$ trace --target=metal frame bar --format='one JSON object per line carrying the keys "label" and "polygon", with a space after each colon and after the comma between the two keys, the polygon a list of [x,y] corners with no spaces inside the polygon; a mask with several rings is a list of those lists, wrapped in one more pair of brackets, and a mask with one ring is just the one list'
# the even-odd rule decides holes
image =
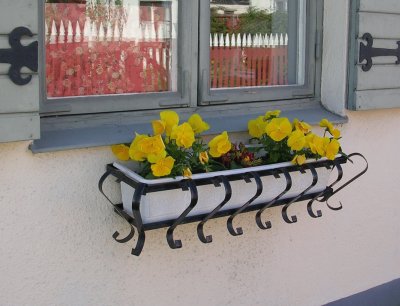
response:
{"label": "metal frame bar", "polygon": [[[339,157],[332,161],[319,161],[301,166],[287,167],[264,171],[254,172],[249,167],[249,172],[240,175],[224,176],[219,176],[198,180],[185,179],[185,180],[157,185],[147,185],[143,183],[134,181],[112,165],[107,165],[107,170],[99,182],[99,190],[113,206],[115,212],[121,217],[127,221],[131,228],[129,233],[125,238],[117,239],[120,233],[116,232],[112,236],[118,243],[126,243],[134,237],[136,227],[138,234],[136,245],[132,250],[132,254],[138,256],[142,251],[145,241],[145,231],[168,227],[166,238],[169,246],[173,249],[178,249],[182,247],[182,240],[175,240],[173,234],[177,226],[188,223],[200,222],[197,227],[197,234],[200,241],[206,244],[212,242],[212,235],[204,235],[203,226],[210,219],[228,216],[227,227],[231,235],[236,236],[242,235],[243,231],[241,227],[234,228],[233,223],[234,218],[241,213],[258,210],[256,217],[256,223],[262,229],[271,229],[271,222],[262,223],[261,214],[264,210],[271,207],[282,206],[282,217],[288,224],[297,222],[297,216],[288,217],[287,210],[293,203],[308,200],[307,210],[311,217],[316,218],[323,216],[319,209],[315,215],[312,209],[312,205],[315,201],[326,202],[336,193],[364,174],[368,168],[368,163],[364,156],[358,153],[354,153],[344,157]],[[143,224],[140,212],[140,202],[142,195],[152,192],[160,192],[173,189],[189,190],[191,195],[190,203],[178,218],[154,223]],[[122,204],[114,204],[103,191],[103,184],[110,175],[117,179],[117,182],[124,182],[135,189],[132,201],[133,217],[123,210]],[[209,213],[187,217],[196,205],[198,200],[197,186],[212,184],[216,187],[221,187],[221,182],[224,186],[225,198]],[[256,192],[245,204],[238,208],[221,211],[222,207],[230,200],[232,193],[230,181],[243,180],[247,183],[256,183]],[[251,205],[261,194],[264,187],[260,177],[273,176],[279,180],[281,172],[286,178],[286,188],[270,202]],[[281,198],[292,188],[292,181],[289,172],[301,171],[304,175],[309,172],[313,177],[312,182],[309,186],[296,196],[285,199]],[[336,180],[321,192],[306,194],[318,182],[318,175],[315,169],[322,167],[332,169],[336,168],[338,172]],[[341,165],[349,161],[353,164],[353,157],[360,157],[366,162],[366,167],[355,176],[343,184],[334,191],[333,187],[343,178],[343,170]],[[331,210],[340,210],[342,206],[335,208],[326,203]]]}

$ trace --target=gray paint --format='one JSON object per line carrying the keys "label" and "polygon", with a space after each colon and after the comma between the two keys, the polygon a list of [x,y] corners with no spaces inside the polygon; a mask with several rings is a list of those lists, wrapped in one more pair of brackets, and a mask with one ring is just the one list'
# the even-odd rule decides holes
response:
{"label": "gray paint", "polygon": [[[30,83],[24,86],[19,86],[12,83],[7,75],[10,64],[0,64],[0,142],[4,142],[35,139],[40,137],[39,98],[39,82],[37,74],[33,73],[33,77]],[[34,0],[17,1],[13,0],[2,0],[2,9],[0,12],[0,48],[9,48],[7,35],[16,27],[20,26],[24,26],[30,29],[34,34],[38,34],[38,10],[37,6],[38,2]],[[22,41],[23,44],[31,42],[33,38],[27,38]],[[22,72],[30,72],[29,69],[23,68]]]}
{"label": "gray paint", "polygon": [[[101,118],[91,118],[79,117],[74,120],[70,118],[69,121],[62,125],[62,118],[50,118],[42,120],[42,134],[40,140],[35,140],[31,146],[31,150],[35,153],[63,150],[77,148],[108,145],[119,143],[129,143],[133,140],[135,131],[142,134],[152,132],[150,120],[158,119],[156,115],[146,114],[142,117],[138,117],[133,114],[119,114],[115,114],[114,118],[107,117]],[[227,111],[217,111],[203,115],[203,119],[209,123],[211,127],[207,134],[216,134],[222,131],[235,132],[240,132],[247,131],[247,123],[249,119],[252,119],[265,112],[260,111],[256,113],[251,112],[250,110],[244,114],[240,113],[223,114]],[[318,123],[322,118],[326,118],[331,121],[337,123],[346,123],[347,119],[328,112],[318,105],[311,107],[297,109],[287,110],[282,113],[282,116],[286,116],[291,119],[300,118],[312,124]],[[181,118],[186,119],[190,113],[182,113]],[[92,122],[90,127],[84,125],[85,120]],[[96,120],[98,124],[93,124]]]}
{"label": "gray paint", "polygon": [[354,110],[362,110],[400,107],[400,100],[397,94],[400,87],[399,77],[400,75],[400,67],[394,64],[397,58],[391,57],[382,57],[373,59],[373,65],[370,71],[366,72],[362,71],[361,66],[358,61],[360,38],[364,33],[368,32],[372,34],[375,48],[388,48],[393,49],[397,48],[396,41],[400,39],[400,7],[397,0],[386,0],[379,2],[368,0],[358,0],[351,3],[351,16],[352,20],[349,41],[350,45],[349,64],[349,91],[348,108]]}

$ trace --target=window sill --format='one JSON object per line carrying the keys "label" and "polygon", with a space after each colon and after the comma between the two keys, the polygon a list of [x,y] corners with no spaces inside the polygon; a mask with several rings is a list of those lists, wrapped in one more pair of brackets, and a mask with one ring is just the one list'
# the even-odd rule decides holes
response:
{"label": "window sill", "polygon": [[[33,153],[38,153],[54,151],[110,145],[118,143],[130,143],[136,130],[142,133],[151,133],[151,127],[148,122],[157,118],[159,111],[153,111],[128,112],[72,116],[45,117],[41,119],[41,138],[32,142],[30,148]],[[247,132],[247,121],[262,114],[268,110],[281,109],[282,115],[291,119],[298,118],[312,124],[316,124],[324,117],[334,123],[346,123],[348,119],[332,113],[323,108],[319,102],[290,101],[286,104],[269,103],[268,108],[262,103],[251,105],[243,111],[244,105],[232,106],[227,111],[227,106],[215,106],[204,108],[195,108],[175,109],[185,119],[195,112],[201,115],[212,127],[207,134],[216,134],[222,131],[235,132]]]}

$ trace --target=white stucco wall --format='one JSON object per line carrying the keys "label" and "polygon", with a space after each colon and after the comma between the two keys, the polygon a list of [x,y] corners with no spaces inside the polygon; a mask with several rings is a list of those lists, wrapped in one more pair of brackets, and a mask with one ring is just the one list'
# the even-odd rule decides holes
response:
{"label": "white stucco wall", "polygon": [[[345,209],[335,213],[322,205],[323,218],[311,220],[306,211],[306,203],[298,203],[289,210],[298,215],[299,222],[291,225],[284,223],[280,216],[280,208],[270,209],[264,216],[271,218],[273,229],[265,231],[259,230],[254,221],[254,213],[247,213],[236,219],[246,232],[240,237],[231,237],[226,228],[226,217],[210,221],[205,229],[215,237],[213,244],[205,245],[197,239],[195,223],[178,227],[176,234],[185,245],[179,250],[172,250],[167,246],[164,229],[147,232],[147,240],[141,257],[130,256],[130,244],[122,245],[114,242],[110,235],[116,230],[126,233],[127,227],[114,213],[97,189],[97,182],[104,170],[104,165],[114,160],[108,147],[32,155],[26,142],[0,145],[0,246],[0,305],[318,305],[346,296],[400,277],[400,247],[397,242],[400,234],[400,213],[398,184],[400,177],[398,162],[399,142],[395,139],[400,127],[400,110],[349,113],[349,123],[343,126],[343,146],[347,152],[363,152],[371,164],[367,174],[337,196],[332,202],[342,201]],[[356,170],[347,164],[345,172],[351,174]]]}
{"label": "white stucco wall", "polygon": [[[271,209],[264,214],[272,220],[272,229],[265,231],[259,230],[254,221],[254,213],[242,214],[236,221],[246,231],[242,237],[231,237],[226,228],[226,218],[211,220],[206,226],[207,233],[213,234],[214,242],[209,245],[202,244],[196,236],[196,224],[183,225],[175,231],[185,246],[179,250],[170,250],[165,240],[165,229],[147,232],[145,248],[140,257],[130,256],[131,243],[123,245],[116,243],[111,237],[115,230],[126,233],[126,224],[114,214],[110,206],[97,190],[97,184],[106,164],[115,160],[108,147],[32,155],[28,148],[28,142],[0,144],[0,305],[308,305],[318,305],[347,296],[400,277],[400,247],[397,242],[400,234],[400,208],[398,204],[400,175],[398,163],[400,144],[395,135],[400,127],[400,109],[382,111],[346,112],[350,122],[342,127],[343,135],[342,143],[346,152],[363,152],[371,164],[368,173],[337,195],[331,202],[342,201],[344,209],[338,212],[331,211],[321,204],[323,218],[311,220],[306,211],[306,203],[295,204],[290,209],[299,219],[298,223],[290,225],[281,220],[280,208]],[[334,54],[324,51],[322,98],[328,105],[343,105],[345,98],[346,44],[342,50]],[[336,55],[344,67],[334,70],[337,77],[327,79]],[[345,168],[346,175],[351,176],[357,169],[348,164]],[[324,37],[346,40],[327,30]],[[332,12],[337,15],[346,16],[347,11],[342,9]],[[341,0],[334,3],[346,5],[347,0]],[[329,11],[325,11],[326,20],[330,21]]]}

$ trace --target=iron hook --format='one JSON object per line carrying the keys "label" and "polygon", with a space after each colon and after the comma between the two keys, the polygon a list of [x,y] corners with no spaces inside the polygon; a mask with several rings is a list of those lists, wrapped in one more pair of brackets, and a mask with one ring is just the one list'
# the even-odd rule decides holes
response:
{"label": "iron hook", "polygon": [[[256,194],[247,202],[230,216],[227,221],[227,227],[230,234],[234,236],[238,236],[243,234],[243,231],[241,227],[236,228],[236,230],[233,226],[233,221],[235,217],[243,211],[258,198],[261,194],[263,190],[263,185],[260,176],[255,172],[249,172],[249,173],[255,180],[257,188]],[[243,179],[247,180],[250,178],[246,177]]]}
{"label": "iron hook", "polygon": [[[281,171],[284,175],[286,180],[286,186],[283,192],[282,192],[276,197],[265,205],[265,206],[258,211],[255,218],[257,224],[259,228],[264,230],[269,229],[273,226],[272,225],[270,221],[265,222],[265,226],[261,219],[261,216],[264,211],[271,206],[289,191],[292,185],[292,180],[290,175],[286,168],[282,168]],[[276,178],[280,177],[278,173]]]}

